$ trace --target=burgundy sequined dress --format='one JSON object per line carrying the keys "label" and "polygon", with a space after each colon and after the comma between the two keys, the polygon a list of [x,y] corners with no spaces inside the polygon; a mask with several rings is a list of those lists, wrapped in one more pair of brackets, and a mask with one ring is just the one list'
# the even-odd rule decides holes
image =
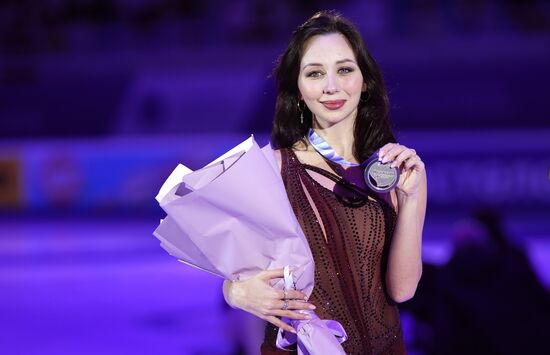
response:
{"label": "burgundy sequined dress", "polygon": [[[388,250],[397,215],[385,201],[364,197],[361,202],[353,199],[353,203],[323,186],[306,171],[311,170],[334,180],[341,179],[336,175],[320,168],[300,163],[292,149],[281,149],[282,169],[282,176],[288,196],[294,212],[308,240],[315,261],[315,286],[309,301],[317,306],[315,311],[321,319],[333,319],[339,321],[347,332],[348,340],[342,344],[347,354],[407,354],[403,341],[398,310],[385,291],[384,276]],[[268,323],[266,327],[265,339],[261,349],[262,354],[290,354],[295,353],[276,349],[275,342],[278,328]],[[326,233],[326,237],[305,193],[305,187],[317,210]]]}

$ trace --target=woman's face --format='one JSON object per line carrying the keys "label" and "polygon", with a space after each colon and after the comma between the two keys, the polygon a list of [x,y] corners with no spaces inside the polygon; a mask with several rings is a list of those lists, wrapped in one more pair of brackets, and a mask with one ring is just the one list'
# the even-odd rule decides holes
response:
{"label": "woman's face", "polygon": [[366,89],[362,75],[353,52],[344,36],[339,32],[311,37],[305,44],[300,66],[300,71],[298,79],[298,87],[301,95],[307,106],[314,116],[314,127],[326,128],[346,120],[355,120],[361,92]]}

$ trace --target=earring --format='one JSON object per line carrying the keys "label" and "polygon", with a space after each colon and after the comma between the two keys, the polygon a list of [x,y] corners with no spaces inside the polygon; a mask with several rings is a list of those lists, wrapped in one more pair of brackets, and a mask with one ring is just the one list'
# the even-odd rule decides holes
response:
{"label": "earring", "polygon": [[301,108],[300,106],[300,102],[302,101],[298,101],[297,106],[298,110],[300,113],[300,122],[302,126],[303,124],[303,111],[305,107],[305,102],[304,104],[304,108]]}

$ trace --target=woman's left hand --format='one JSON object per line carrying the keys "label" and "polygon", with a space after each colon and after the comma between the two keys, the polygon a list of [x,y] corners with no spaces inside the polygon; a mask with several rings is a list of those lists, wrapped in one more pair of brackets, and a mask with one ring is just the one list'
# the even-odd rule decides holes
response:
{"label": "woman's left hand", "polygon": [[399,167],[400,171],[400,178],[396,188],[397,194],[402,194],[408,197],[412,197],[418,193],[422,178],[425,173],[425,166],[423,162],[416,153],[416,151],[398,143],[388,143],[378,150],[379,160],[383,163],[390,162],[392,167]]}

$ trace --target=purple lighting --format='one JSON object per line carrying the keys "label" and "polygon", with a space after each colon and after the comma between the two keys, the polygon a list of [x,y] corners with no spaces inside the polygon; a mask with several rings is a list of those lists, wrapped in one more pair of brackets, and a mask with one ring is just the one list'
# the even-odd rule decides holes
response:
{"label": "purple lighting", "polygon": [[[462,353],[541,353],[543,335],[525,330],[548,328],[550,278],[550,110],[547,87],[550,80],[550,7],[547,1],[278,1],[211,2],[207,1],[10,1],[0,2],[0,294],[0,354],[256,354],[263,337],[263,321],[225,305],[221,289],[222,280],[187,267],[166,254],[152,234],[164,214],[154,199],[163,181],[179,162],[198,169],[252,134],[261,146],[269,142],[276,97],[272,68],[295,27],[320,8],[335,8],[355,22],[380,66],[389,95],[392,121],[399,142],[414,148],[427,166],[428,205],[423,244],[424,276],[413,300],[399,305],[408,352],[414,355],[453,354],[440,350],[451,344]],[[500,309],[499,299],[511,305]],[[459,324],[457,314],[469,320]],[[505,287],[517,290],[506,294]]]}

